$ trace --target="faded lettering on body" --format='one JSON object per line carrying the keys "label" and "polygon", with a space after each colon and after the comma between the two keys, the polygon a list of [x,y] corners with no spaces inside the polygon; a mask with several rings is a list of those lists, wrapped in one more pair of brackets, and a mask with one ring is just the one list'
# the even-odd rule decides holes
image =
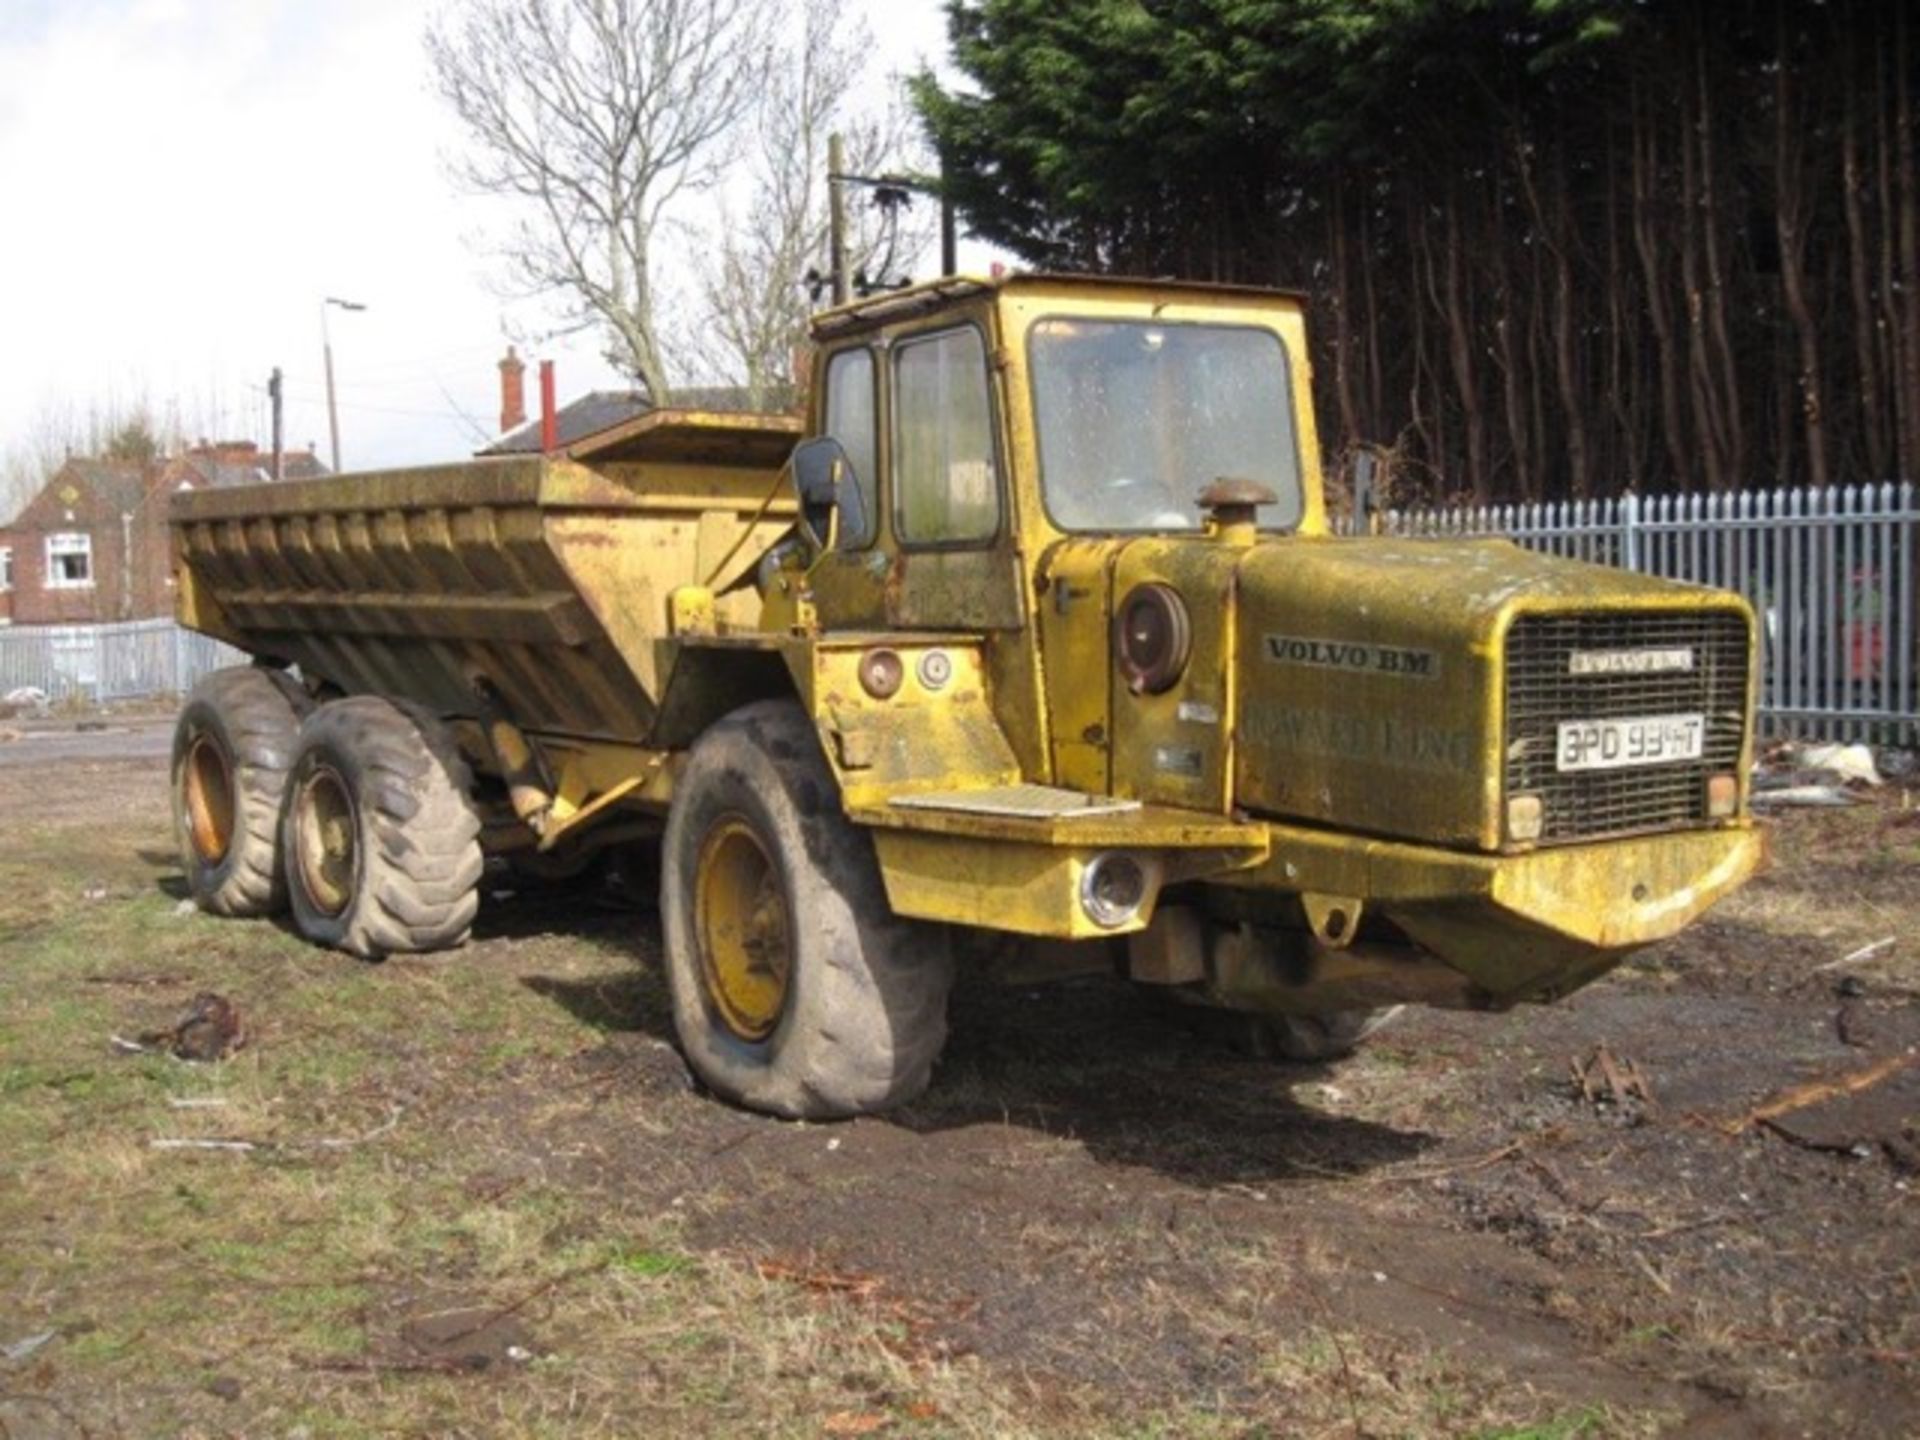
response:
{"label": "faded lettering on body", "polygon": [[1280,748],[1347,759],[1373,761],[1409,769],[1457,773],[1470,770],[1478,764],[1476,736],[1473,730],[1432,725],[1393,714],[1346,713],[1297,709],[1282,705],[1266,708],[1251,724],[1259,739]]}

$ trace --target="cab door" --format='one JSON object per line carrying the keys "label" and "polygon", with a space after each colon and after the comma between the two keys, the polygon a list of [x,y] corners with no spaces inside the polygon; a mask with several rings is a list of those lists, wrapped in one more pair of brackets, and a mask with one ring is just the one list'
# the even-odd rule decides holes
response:
{"label": "cab door", "polygon": [[994,381],[985,334],[979,326],[969,323],[900,336],[891,346],[888,361],[891,397],[888,454],[889,510],[896,550],[895,573],[885,595],[885,619],[890,626],[906,629],[1019,630],[1026,617],[1017,551],[1009,520]]}
{"label": "cab door", "polygon": [[839,441],[861,494],[864,525],[852,531],[842,523],[833,549],[818,557],[807,575],[817,613],[829,629],[878,629],[886,620],[885,593],[893,556],[882,542],[882,513],[880,501],[881,373],[877,351],[863,343],[830,353],[822,371],[824,391],[818,416],[819,432]]}

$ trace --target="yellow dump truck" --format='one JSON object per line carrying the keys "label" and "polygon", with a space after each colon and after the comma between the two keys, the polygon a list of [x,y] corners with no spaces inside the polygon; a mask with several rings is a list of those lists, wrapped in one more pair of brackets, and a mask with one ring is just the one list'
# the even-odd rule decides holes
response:
{"label": "yellow dump truck", "polygon": [[659,410],[555,454],[180,495],[173,506],[181,619],[258,657],[199,684],[181,712],[172,761],[176,815],[193,894],[207,911],[257,917],[288,906],[302,934],[365,957],[459,945],[469,933],[485,858],[559,868],[628,842],[656,846],[665,956],[679,1041],[699,1078],[726,1098],[784,1115],[837,1116],[883,1109],[922,1091],[942,1045],[958,940],[994,932],[1241,1016],[1285,1057],[1341,1054],[1401,1002],[1494,1009],[1567,995],[1643,945],[1673,934],[1752,873],[1762,849],[1746,810],[1756,672],[1753,616],[1738,596],[1531,554],[1506,542],[1334,537],[1324,510],[1300,297],[1258,289],[1017,275],[932,282],[821,313],[808,421]]}

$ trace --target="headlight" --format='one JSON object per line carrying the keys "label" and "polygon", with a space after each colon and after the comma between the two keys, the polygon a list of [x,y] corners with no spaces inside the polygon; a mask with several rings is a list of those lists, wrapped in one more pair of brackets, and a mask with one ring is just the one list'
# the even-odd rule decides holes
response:
{"label": "headlight", "polygon": [[1739,790],[1738,775],[1731,773],[1712,774],[1707,781],[1707,812],[1710,818],[1728,818],[1736,814],[1738,808]]}
{"label": "headlight", "polygon": [[1115,657],[1132,692],[1158,694],[1173,686],[1185,669],[1191,649],[1191,625],[1187,608],[1176,590],[1162,583],[1148,583],[1135,586],[1124,598],[1115,620]]}
{"label": "headlight", "polygon": [[1509,839],[1516,842],[1533,842],[1540,839],[1544,829],[1544,800],[1539,794],[1523,794],[1509,798],[1507,806],[1507,831]]}
{"label": "headlight", "polygon": [[1110,929],[1126,924],[1136,916],[1148,898],[1151,884],[1147,871],[1138,858],[1121,852],[1108,851],[1094,858],[1082,873],[1080,895],[1083,911],[1098,925]]}

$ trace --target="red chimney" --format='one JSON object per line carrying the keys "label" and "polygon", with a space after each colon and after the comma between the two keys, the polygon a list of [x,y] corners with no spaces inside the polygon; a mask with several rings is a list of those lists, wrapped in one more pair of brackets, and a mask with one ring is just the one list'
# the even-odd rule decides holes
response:
{"label": "red chimney", "polygon": [[500,430],[503,435],[517,429],[526,423],[523,377],[525,365],[518,357],[514,347],[510,345],[506,355],[499,363],[501,392],[500,417]]}

